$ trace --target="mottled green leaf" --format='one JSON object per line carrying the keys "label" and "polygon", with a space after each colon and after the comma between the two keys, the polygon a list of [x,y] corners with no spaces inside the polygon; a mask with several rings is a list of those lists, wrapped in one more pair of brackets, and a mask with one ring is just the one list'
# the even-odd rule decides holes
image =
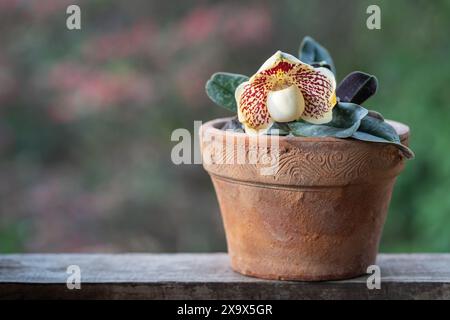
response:
{"label": "mottled green leaf", "polygon": [[385,143],[394,145],[400,149],[406,158],[410,159],[414,158],[414,154],[411,149],[401,144],[400,138],[394,128],[386,122],[371,115],[368,115],[361,120],[361,124],[358,130],[351,137],[359,140],[372,142],[379,143]]}
{"label": "mottled green leaf", "polygon": [[328,123],[319,125],[306,122],[301,120],[295,122],[289,123],[289,127],[293,135],[311,137],[329,137],[346,138],[351,136],[357,130],[360,125],[361,119],[367,115],[368,111],[364,108],[358,105],[351,103],[344,103],[340,102],[333,109],[333,113],[332,120]]}
{"label": "mottled green leaf", "polygon": [[361,120],[361,124],[358,130],[359,131],[367,133],[377,137],[379,137],[392,142],[400,143],[400,139],[397,133],[393,127],[384,121],[369,115],[367,115]]}
{"label": "mottled green leaf", "polygon": [[373,110],[369,110],[368,115],[383,121],[385,120],[382,114],[378,112]]}
{"label": "mottled green leaf", "polygon": [[336,75],[336,71],[335,66],[330,54],[329,54],[328,50],[321,45],[312,38],[308,36],[303,39],[303,40],[300,46],[299,53],[299,58],[302,62],[313,65],[314,64],[319,64],[323,63],[329,66],[330,70]]}
{"label": "mottled green leaf", "polygon": [[207,81],[206,86],[206,92],[209,98],[218,105],[227,109],[233,112],[237,112],[237,106],[234,95],[237,87],[242,83],[250,79],[244,75],[221,72],[212,75],[212,77]]}
{"label": "mottled green leaf", "polygon": [[359,140],[376,143],[380,143],[391,144],[397,147],[407,159],[413,159],[415,156],[413,151],[400,143],[390,141],[385,139],[365,132],[360,131],[356,131],[352,136],[352,138]]}

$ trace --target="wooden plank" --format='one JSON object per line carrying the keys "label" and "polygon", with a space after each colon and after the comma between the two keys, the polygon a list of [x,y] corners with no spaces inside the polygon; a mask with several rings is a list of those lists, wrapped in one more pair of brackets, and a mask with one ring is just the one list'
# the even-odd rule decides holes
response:
{"label": "wooden plank", "polygon": [[[377,263],[381,269],[381,289],[369,290],[366,285],[367,276],[341,281],[317,282],[269,281],[243,276],[234,272],[230,269],[227,255],[222,253],[211,254],[22,254],[0,255],[0,298],[5,299],[18,298],[33,299],[46,298],[69,299],[450,299],[450,254],[380,254]],[[69,290],[66,286],[68,265],[78,265],[81,270],[81,290]]]}

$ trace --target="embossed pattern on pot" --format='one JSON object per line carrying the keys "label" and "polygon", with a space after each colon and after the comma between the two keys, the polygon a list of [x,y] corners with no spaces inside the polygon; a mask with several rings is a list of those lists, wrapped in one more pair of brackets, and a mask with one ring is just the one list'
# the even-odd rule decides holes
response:
{"label": "embossed pattern on pot", "polygon": [[[374,263],[396,176],[402,171],[405,161],[398,149],[389,145],[365,143],[360,141],[331,138],[315,138],[281,137],[279,148],[279,168],[273,176],[259,175],[259,164],[204,164],[205,169],[210,173],[217,195],[225,228],[232,269],[247,275],[270,279],[313,280],[324,280],[348,278],[365,273],[367,266]],[[201,134],[222,135],[224,131],[217,129],[224,120],[220,119],[203,125]],[[393,123],[401,137],[403,143],[407,144],[409,129],[404,125]],[[213,153],[221,148],[202,139],[201,146]],[[237,139],[246,139],[245,148],[252,144],[249,140],[254,138],[244,134],[234,133]]]}

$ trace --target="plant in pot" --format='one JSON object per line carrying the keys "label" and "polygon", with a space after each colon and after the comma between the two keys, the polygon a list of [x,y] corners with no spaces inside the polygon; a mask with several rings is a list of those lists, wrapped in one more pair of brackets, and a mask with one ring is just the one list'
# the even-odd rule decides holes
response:
{"label": "plant in pot", "polygon": [[217,104],[238,114],[234,117],[214,120],[206,123],[199,129],[204,167],[210,175],[215,188],[226,232],[227,243],[232,269],[243,274],[268,279],[299,280],[325,280],[349,278],[364,274],[368,266],[375,263],[380,238],[396,178],[403,168],[407,159],[413,158],[413,153],[408,147],[409,127],[398,122],[386,120],[378,112],[366,110],[362,104],[376,92],[378,82],[374,76],[358,71],[351,73],[336,86],[334,63],[327,50],[311,38],[306,36],[301,45],[298,58],[279,51],[269,58],[253,76],[225,73],[215,73],[206,84],[206,93]]}

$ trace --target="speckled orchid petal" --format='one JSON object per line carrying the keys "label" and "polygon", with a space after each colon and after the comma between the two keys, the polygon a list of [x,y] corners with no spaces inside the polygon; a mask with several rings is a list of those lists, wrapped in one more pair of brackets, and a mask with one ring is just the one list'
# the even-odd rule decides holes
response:
{"label": "speckled orchid petal", "polygon": [[293,72],[297,84],[302,92],[305,102],[305,109],[301,117],[304,120],[310,123],[317,124],[322,124],[330,122],[332,119],[332,109],[336,104],[336,96],[335,92],[336,88],[336,83],[333,72],[326,68],[313,68],[308,65],[303,64],[298,66]]}
{"label": "speckled orchid petal", "polygon": [[245,118],[243,114],[242,113],[241,109],[239,106],[239,105],[243,91],[244,91],[244,87],[249,84],[249,81],[247,81],[242,83],[236,88],[235,93],[235,98],[238,105],[237,111],[238,115],[238,118],[239,122],[243,123],[245,122]]}
{"label": "speckled orchid petal", "polygon": [[236,96],[238,107],[238,116],[239,120],[244,126],[248,132],[247,127],[248,128],[263,132],[267,130],[273,122],[269,114],[267,107],[267,98],[268,92],[266,84],[263,78],[259,78],[248,81],[236,89]]}
{"label": "speckled orchid petal", "polygon": [[[245,88],[247,88],[250,84],[249,80],[239,85],[236,89],[235,94],[235,98],[238,104],[237,112],[238,114],[238,121],[242,123],[244,127],[245,132],[252,135],[264,134],[268,131],[273,123],[273,121],[270,117],[264,120],[263,124],[256,128],[252,127],[246,119],[250,119],[250,123],[254,123],[254,119],[251,118],[251,114],[244,113],[246,109],[241,108],[240,105],[241,98]],[[256,111],[254,114],[258,114]],[[267,120],[269,122],[264,122]],[[254,107],[258,107],[257,105]]]}
{"label": "speckled orchid petal", "polygon": [[325,68],[315,68],[302,62],[291,55],[278,51],[264,63],[255,75],[250,78],[248,82],[241,84],[235,92],[236,101],[238,106],[238,112],[239,120],[245,127],[259,131],[267,129],[274,121],[281,122],[288,122],[300,119],[313,123],[325,123],[330,121],[332,108],[336,103],[335,90],[336,86],[334,75]]}

